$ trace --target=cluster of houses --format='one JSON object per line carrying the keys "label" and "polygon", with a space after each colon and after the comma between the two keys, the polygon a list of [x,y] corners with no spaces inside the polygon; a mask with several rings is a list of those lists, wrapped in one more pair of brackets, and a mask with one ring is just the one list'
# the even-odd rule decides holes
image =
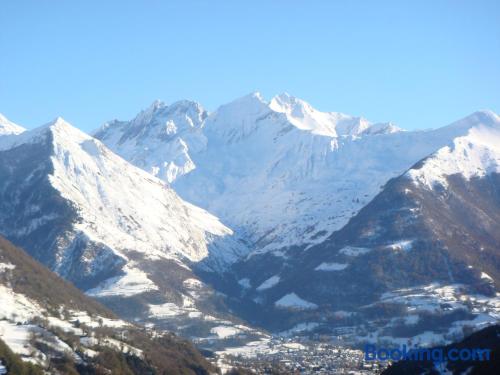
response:
{"label": "cluster of houses", "polygon": [[236,367],[250,369],[259,374],[273,373],[273,369],[283,373],[292,374],[371,374],[380,373],[385,366],[375,361],[366,363],[363,359],[363,353],[358,350],[354,350],[329,343],[309,343],[301,342],[302,348],[299,350],[287,350],[281,341],[276,347],[278,350],[267,353],[259,354],[255,357],[251,358],[245,357],[238,357],[226,358],[226,360],[231,366]]}

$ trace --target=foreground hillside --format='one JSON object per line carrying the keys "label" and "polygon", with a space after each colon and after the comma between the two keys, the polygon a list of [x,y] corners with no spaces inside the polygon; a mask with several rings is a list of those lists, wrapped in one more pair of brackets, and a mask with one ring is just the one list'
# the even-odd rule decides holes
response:
{"label": "foreground hillside", "polygon": [[[169,334],[153,334],[119,319],[112,313],[94,300],[87,297],[70,284],[64,281],[6,240],[0,236],[0,358],[11,374],[41,374],[43,369],[51,374],[149,374],[209,374],[214,370],[190,344]],[[30,364],[22,364],[19,359]]]}
{"label": "foreground hillside", "polygon": [[447,361],[439,363],[431,361],[400,361],[387,368],[382,374],[383,375],[427,374],[432,375],[444,374],[455,375],[461,374],[478,375],[487,375],[497,373],[500,366],[500,326],[496,325],[481,330],[467,337],[459,342],[445,346],[443,352],[448,354],[451,349],[473,349],[475,348],[491,350],[489,360],[479,361],[468,360],[466,361]]}

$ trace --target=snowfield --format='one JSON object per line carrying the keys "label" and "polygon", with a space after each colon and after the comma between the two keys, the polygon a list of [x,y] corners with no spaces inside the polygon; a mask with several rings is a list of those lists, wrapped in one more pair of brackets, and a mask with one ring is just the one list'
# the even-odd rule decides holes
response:
{"label": "snowfield", "polygon": [[346,256],[355,257],[360,256],[366,254],[371,251],[371,250],[372,249],[356,247],[348,246],[339,250],[339,254],[348,255]]}
{"label": "snowfield", "polygon": [[326,263],[324,262],[315,268],[315,270],[320,271],[340,271],[346,269],[348,266],[348,264],[336,263]]}
{"label": "snowfield", "polygon": [[266,280],[259,286],[255,289],[258,291],[262,291],[271,288],[280,282],[280,277],[276,275],[274,275]]}
{"label": "snowfield", "polygon": [[301,298],[295,293],[289,293],[281,298],[275,302],[276,307],[284,308],[299,309],[299,310],[304,309],[316,309],[318,306],[315,304],[307,301]]}

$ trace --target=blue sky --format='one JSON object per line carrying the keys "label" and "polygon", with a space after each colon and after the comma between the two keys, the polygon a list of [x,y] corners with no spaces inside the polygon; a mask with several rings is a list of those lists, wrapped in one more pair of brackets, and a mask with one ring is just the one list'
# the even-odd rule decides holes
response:
{"label": "blue sky", "polygon": [[301,1],[297,0],[235,1],[125,1],[39,1],[7,0],[0,2],[0,112],[19,124],[32,128],[61,115],[81,129],[90,130],[112,118],[129,119],[157,98],[169,102],[184,98],[200,101],[208,110],[252,91],[259,91],[267,98],[284,91],[307,100],[318,109],[361,115],[373,121],[392,121],[408,129],[435,127],[447,124],[478,109],[490,109],[500,113],[500,1]]}

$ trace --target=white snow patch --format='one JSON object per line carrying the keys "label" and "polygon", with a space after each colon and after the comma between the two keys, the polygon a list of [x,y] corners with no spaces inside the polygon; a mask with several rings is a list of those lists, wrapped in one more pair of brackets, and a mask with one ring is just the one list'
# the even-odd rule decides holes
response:
{"label": "white snow patch", "polygon": [[358,256],[363,255],[371,251],[371,249],[367,248],[348,246],[347,246],[338,251],[340,252],[338,253],[345,255],[353,257],[357,257]]}
{"label": "white snow patch", "polygon": [[295,293],[289,293],[281,298],[274,303],[278,307],[284,308],[301,309],[316,309],[318,306],[315,304],[307,301],[301,298]]}
{"label": "white snow patch", "polygon": [[52,326],[57,327],[61,329],[65,332],[69,332],[79,336],[83,336],[83,330],[80,328],[76,328],[71,322],[59,319],[60,318],[52,317],[48,317],[47,319],[50,326]]}
{"label": "white snow patch", "polygon": [[112,319],[99,316],[98,315],[94,316],[89,316],[88,312],[71,310],[70,313],[71,316],[70,321],[73,323],[82,323],[90,327],[95,328],[101,326],[113,328],[118,328],[125,327],[131,324],[127,322],[119,319]]}
{"label": "white snow patch", "polygon": [[86,292],[86,294],[95,297],[114,296],[118,295],[123,296],[131,296],[153,290],[158,290],[158,288],[148,277],[146,273],[136,268],[132,268],[129,263],[123,269],[126,275],[111,278],[107,280],[99,286]]}
{"label": "white snow patch", "polygon": [[412,248],[413,240],[403,240],[387,245],[386,247],[392,250],[397,251],[410,251]]}
{"label": "white snow patch", "polygon": [[485,272],[481,272],[481,279],[484,279],[489,281],[492,282],[494,281],[493,278],[486,273]]}
{"label": "white snow patch", "polygon": [[312,322],[303,322],[305,323],[300,323],[296,325],[290,329],[286,331],[281,332],[279,336],[291,336],[298,333],[302,333],[312,331],[318,327],[320,323]]}
{"label": "white snow patch", "polygon": [[149,305],[150,317],[159,319],[169,317],[181,315],[185,313],[185,310],[173,303],[165,303],[158,305]]}
{"label": "white snow patch", "polygon": [[279,283],[280,279],[281,278],[277,275],[274,275],[263,282],[260,286],[255,289],[258,291],[260,291],[268,289],[273,287],[274,286]]}
{"label": "white snow patch", "polygon": [[18,322],[23,323],[28,321],[34,317],[39,315],[42,310],[40,306],[26,297],[22,294],[15,293],[12,289],[8,288],[3,285],[0,285],[0,319],[8,319],[14,322]]}
{"label": "white snow patch", "polygon": [[7,270],[11,270],[15,268],[16,267],[12,264],[8,263],[0,263],[0,273],[2,273],[6,271]]}
{"label": "white snow patch", "polygon": [[247,289],[251,288],[250,279],[248,278],[243,278],[238,281],[238,284],[241,286],[245,289]]}
{"label": "white snow patch", "polygon": [[234,336],[240,333],[242,331],[241,330],[235,327],[221,326],[218,326],[211,328],[210,332],[216,335],[219,339],[223,339]]}
{"label": "white snow patch", "polygon": [[340,271],[346,269],[348,266],[348,264],[338,263],[332,262],[334,263],[328,263],[324,262],[315,268],[315,270],[320,271]]}
{"label": "white snow patch", "polygon": [[24,355],[28,356],[32,354],[33,350],[29,343],[33,330],[37,328],[36,326],[32,325],[17,325],[11,322],[3,320],[0,320],[0,337],[9,347],[13,352],[20,355]]}

